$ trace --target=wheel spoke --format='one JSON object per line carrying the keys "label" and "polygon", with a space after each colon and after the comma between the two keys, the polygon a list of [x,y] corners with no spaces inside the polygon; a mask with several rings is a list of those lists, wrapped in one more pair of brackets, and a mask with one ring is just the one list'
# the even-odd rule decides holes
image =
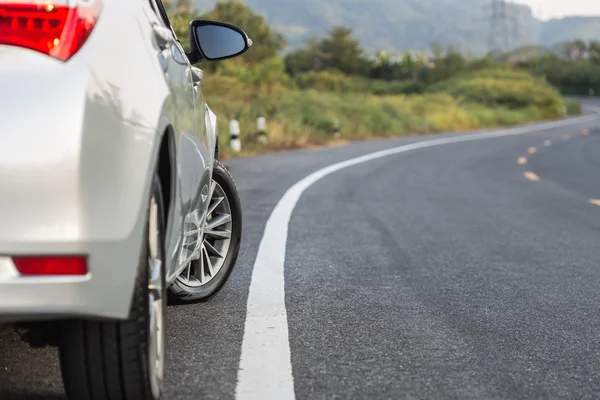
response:
{"label": "wheel spoke", "polygon": [[205,231],[206,236],[217,239],[230,239],[231,237],[231,232],[229,231],[220,231],[212,230],[209,230]]}
{"label": "wheel spoke", "polygon": [[196,228],[197,229],[191,229],[184,232],[184,237],[189,237],[198,235],[200,233],[200,229]]}
{"label": "wheel spoke", "polygon": [[231,216],[228,214],[222,214],[212,219],[207,223],[206,228],[208,230],[213,230],[217,227],[225,224],[231,221]]}
{"label": "wheel spoke", "polygon": [[193,254],[191,256],[191,260],[198,260],[200,257],[200,252],[197,248],[197,250],[195,250]]}
{"label": "wheel spoke", "polygon": [[204,248],[204,252],[206,259],[208,270],[209,273],[211,278],[214,277],[214,272],[212,262],[211,263],[210,257],[206,248]]}
{"label": "wheel spoke", "polygon": [[187,272],[186,279],[189,283],[190,280],[190,277],[192,266],[191,262],[189,265],[188,263]]}
{"label": "wheel spoke", "polygon": [[195,277],[200,281],[201,286],[205,281],[205,271],[204,260],[203,251],[201,251],[200,258],[199,257],[200,263],[200,272],[199,277]]}
{"label": "wheel spoke", "polygon": [[211,215],[218,206],[223,202],[224,198],[225,197],[218,197],[211,200],[213,201],[212,203],[208,209],[207,215]]}
{"label": "wheel spoke", "polygon": [[213,180],[211,180],[211,183],[209,195],[209,200],[210,202],[213,198],[214,193],[216,186],[216,182]]}
{"label": "wheel spoke", "polygon": [[219,258],[224,258],[224,255],[223,255],[211,244],[207,241],[205,241],[204,244],[207,251],[209,253]]}

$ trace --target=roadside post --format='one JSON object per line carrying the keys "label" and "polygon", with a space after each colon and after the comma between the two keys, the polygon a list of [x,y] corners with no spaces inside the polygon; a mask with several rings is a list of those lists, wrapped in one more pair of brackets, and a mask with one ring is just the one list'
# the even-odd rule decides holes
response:
{"label": "roadside post", "polygon": [[230,133],[230,146],[232,150],[233,151],[237,153],[241,152],[241,142],[239,137],[240,135],[240,128],[239,121],[235,120],[231,120],[230,123],[229,127]]}
{"label": "roadside post", "polygon": [[257,138],[258,142],[264,145],[267,144],[268,140],[267,135],[267,125],[266,118],[260,116],[257,120],[257,128],[258,136]]}
{"label": "roadside post", "polygon": [[341,136],[341,132],[339,120],[335,119],[332,122],[332,130],[335,138],[340,138]]}

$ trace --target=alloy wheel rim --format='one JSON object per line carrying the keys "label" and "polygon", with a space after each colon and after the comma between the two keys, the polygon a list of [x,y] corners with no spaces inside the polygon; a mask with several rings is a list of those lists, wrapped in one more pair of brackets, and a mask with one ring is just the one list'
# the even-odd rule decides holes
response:
{"label": "alloy wheel rim", "polygon": [[198,247],[187,267],[183,270],[178,279],[182,283],[187,286],[194,287],[200,287],[205,285],[212,281],[222,268],[229,250],[231,240],[232,222],[231,206],[228,198],[224,190],[214,179],[211,184],[209,207],[208,206],[207,215],[202,231],[202,235],[197,239],[202,242]]}
{"label": "alloy wheel rim", "polygon": [[163,264],[161,247],[160,246],[160,237],[158,207],[155,197],[151,199],[150,209],[148,235],[149,254],[148,255],[148,278],[149,332],[148,359],[148,364],[151,390],[154,398],[159,398],[160,396],[164,374],[164,338],[165,334],[164,327],[164,305],[163,292],[164,282],[162,276],[162,270]]}

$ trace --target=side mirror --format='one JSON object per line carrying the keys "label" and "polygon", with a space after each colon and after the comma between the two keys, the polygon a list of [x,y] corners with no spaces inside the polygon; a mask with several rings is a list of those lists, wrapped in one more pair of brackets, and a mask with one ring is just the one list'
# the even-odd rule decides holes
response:
{"label": "side mirror", "polygon": [[220,22],[201,20],[194,20],[190,22],[190,42],[191,52],[187,55],[191,63],[197,63],[201,61],[216,61],[236,57],[246,52],[251,47],[252,42],[243,30],[236,26]]}

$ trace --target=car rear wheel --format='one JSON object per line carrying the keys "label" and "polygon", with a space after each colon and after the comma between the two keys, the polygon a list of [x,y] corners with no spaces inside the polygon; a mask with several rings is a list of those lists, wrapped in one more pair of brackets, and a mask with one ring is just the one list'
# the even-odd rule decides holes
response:
{"label": "car rear wheel", "polygon": [[203,229],[202,242],[195,257],[182,272],[169,289],[174,298],[174,302],[204,301],[217,294],[227,281],[235,265],[238,256],[242,230],[242,219],[241,204],[235,183],[229,172],[219,161],[215,161],[210,192],[210,198],[207,216]]}
{"label": "car rear wheel", "polygon": [[164,214],[159,179],[155,176],[149,205],[145,239],[140,259],[129,319],[124,321],[106,322],[79,320],[62,323],[59,346],[62,373],[68,398],[76,400],[122,400],[145,399],[157,400],[161,397],[163,384],[166,292],[164,261]]}

